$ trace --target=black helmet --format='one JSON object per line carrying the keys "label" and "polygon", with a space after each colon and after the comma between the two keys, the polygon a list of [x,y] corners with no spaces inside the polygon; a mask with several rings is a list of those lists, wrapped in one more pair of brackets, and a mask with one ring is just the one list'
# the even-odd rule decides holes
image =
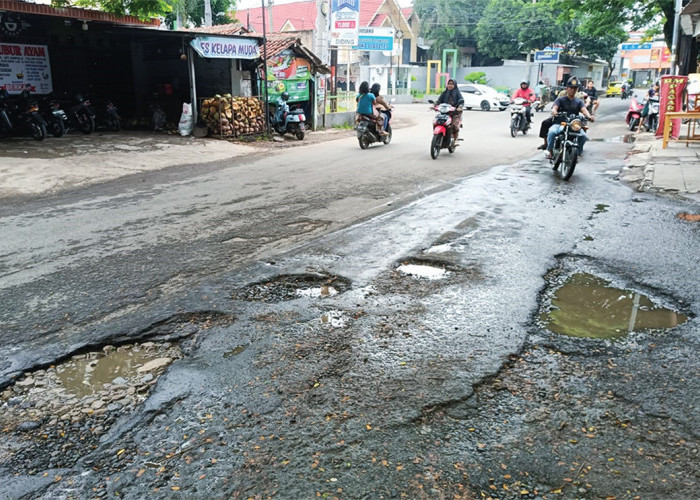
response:
{"label": "black helmet", "polygon": [[580,87],[580,83],[577,77],[573,76],[569,78],[569,79],[567,82],[567,87],[574,87],[578,88]]}
{"label": "black helmet", "polygon": [[287,101],[289,98],[289,93],[285,91],[281,95],[282,100]]}

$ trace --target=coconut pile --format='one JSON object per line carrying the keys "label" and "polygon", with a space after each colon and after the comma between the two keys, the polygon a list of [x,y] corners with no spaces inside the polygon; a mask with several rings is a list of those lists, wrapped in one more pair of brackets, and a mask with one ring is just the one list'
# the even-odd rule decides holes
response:
{"label": "coconut pile", "polygon": [[248,135],[262,133],[265,128],[263,103],[257,97],[232,97],[230,93],[223,96],[219,95],[203,100],[201,106],[201,117],[206,123],[209,130],[212,134],[237,137],[243,135]]}

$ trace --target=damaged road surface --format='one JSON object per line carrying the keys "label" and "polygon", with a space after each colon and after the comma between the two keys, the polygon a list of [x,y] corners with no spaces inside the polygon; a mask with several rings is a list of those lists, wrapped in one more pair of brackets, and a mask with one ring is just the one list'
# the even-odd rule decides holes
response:
{"label": "damaged road surface", "polygon": [[[317,238],[285,253],[215,273],[150,305],[142,325],[122,317],[100,324],[104,346],[85,342],[93,332],[74,324],[75,338],[56,328],[56,341],[83,347],[64,358],[34,360],[35,367],[17,373],[6,370],[2,398],[3,438],[0,448],[0,497],[21,498],[419,498],[640,498],[687,499],[698,495],[698,325],[699,299],[697,255],[700,225],[677,217],[680,212],[699,213],[689,202],[636,193],[615,179],[625,151],[620,144],[594,144],[570,182],[562,182],[540,157],[492,169],[385,214]],[[150,355],[114,373],[107,355]],[[3,360],[20,366],[22,339],[4,345]],[[62,412],[50,405],[59,397],[69,406]],[[582,336],[594,326],[604,334]]]}

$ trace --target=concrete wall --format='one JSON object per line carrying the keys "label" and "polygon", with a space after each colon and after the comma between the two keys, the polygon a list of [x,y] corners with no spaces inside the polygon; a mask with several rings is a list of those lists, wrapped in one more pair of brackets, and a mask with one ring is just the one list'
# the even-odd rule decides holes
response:
{"label": "concrete wall", "polygon": [[332,128],[338,126],[350,125],[354,124],[355,116],[355,111],[349,111],[347,112],[330,113],[323,115],[319,116],[320,126],[319,128]]}

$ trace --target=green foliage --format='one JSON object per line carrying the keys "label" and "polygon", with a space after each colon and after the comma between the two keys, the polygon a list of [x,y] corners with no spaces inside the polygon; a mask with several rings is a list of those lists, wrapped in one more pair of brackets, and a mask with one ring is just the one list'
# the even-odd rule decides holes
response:
{"label": "green foliage", "polygon": [[467,74],[464,78],[465,81],[472,83],[485,84],[483,85],[487,84],[487,81],[485,72],[474,72]]}
{"label": "green foliage", "polygon": [[475,31],[476,26],[489,0],[413,0],[414,9],[421,21],[421,37],[432,42],[431,51],[431,59],[442,59],[442,49],[454,49],[460,47],[476,47]]}
{"label": "green foliage", "polygon": [[97,9],[109,13],[122,16],[125,15],[132,15],[144,20],[151,18],[164,16],[172,10],[170,5],[164,0],[78,0],[74,1],[66,0],[52,0],[51,5],[55,7],[65,7],[72,6]]}
{"label": "green foliage", "polygon": [[[188,26],[202,26],[204,23],[204,4],[203,0],[168,0],[172,7],[172,11],[165,18],[166,24],[171,28],[175,26],[179,11],[182,24]],[[233,22],[229,14],[235,8],[236,0],[211,0],[212,22],[213,25],[226,24]]]}

